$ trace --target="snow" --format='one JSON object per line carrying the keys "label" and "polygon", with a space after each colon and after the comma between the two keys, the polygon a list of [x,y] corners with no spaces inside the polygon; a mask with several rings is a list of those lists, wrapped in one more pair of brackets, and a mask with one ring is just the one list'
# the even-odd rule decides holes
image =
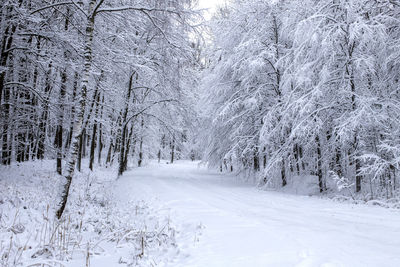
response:
{"label": "snow", "polygon": [[209,267],[238,266],[350,266],[400,266],[400,215],[398,210],[388,209],[378,207],[335,202],[331,200],[259,190],[242,183],[230,175],[210,171],[195,162],[182,161],[175,164],[162,164],[152,163],[145,167],[127,172],[118,182],[115,189],[120,202],[143,200],[159,207],[159,211],[182,223],[180,237],[178,244],[181,256],[176,258],[169,266],[205,266]]}
{"label": "snow", "polygon": [[288,181],[287,185],[280,190],[283,192],[290,193],[300,195],[314,195],[319,193],[318,177],[314,175],[297,175],[287,179]]}
{"label": "snow", "polygon": [[[42,161],[2,167],[0,180],[0,252],[4,266],[23,266],[46,263],[50,266],[84,267],[88,258],[91,266],[101,267],[120,266],[226,267],[289,266],[389,266],[400,266],[400,214],[398,209],[383,208],[375,203],[364,205],[337,202],[327,199],[257,189],[252,185],[243,183],[238,177],[209,170],[197,162],[182,161],[172,164],[151,162],[144,167],[132,169],[116,180],[116,170],[98,167],[94,172],[87,171],[76,175],[72,187],[71,195],[66,212],[70,222],[61,223],[60,228],[70,235],[70,246],[64,247],[51,239],[40,229],[57,229],[53,214],[60,185],[60,177],[50,170],[55,169],[51,161]],[[142,251],[142,236],[145,242],[144,256]],[[11,235],[13,244],[9,250]]]}
{"label": "snow", "polygon": [[[9,167],[0,166],[0,266],[57,266],[80,267],[89,265],[97,267],[108,266],[117,266],[121,263],[125,265],[144,266],[163,266],[175,258],[178,254],[175,237],[176,230],[170,218],[162,216],[143,201],[118,203],[114,201],[114,192],[113,188],[116,178],[116,169],[96,167],[94,172],[88,171],[78,172],[74,177],[66,210],[61,221],[55,219],[55,211],[59,202],[62,177],[55,173],[54,161],[45,160],[13,165]],[[88,162],[83,161],[85,167]]]}

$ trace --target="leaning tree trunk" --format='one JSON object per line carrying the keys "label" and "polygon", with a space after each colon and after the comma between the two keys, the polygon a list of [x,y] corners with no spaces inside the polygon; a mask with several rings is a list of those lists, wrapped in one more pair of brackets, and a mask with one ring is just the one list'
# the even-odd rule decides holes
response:
{"label": "leaning tree trunk", "polygon": [[77,113],[74,124],[70,150],[69,157],[67,164],[65,176],[64,176],[66,180],[62,194],[60,206],[56,213],[57,217],[61,218],[65,208],[68,199],[69,191],[72,180],[74,173],[77,156],[78,153],[79,141],[82,130],[83,123],[86,104],[86,98],[87,90],[92,62],[92,46],[93,40],[94,22],[95,14],[92,14],[96,1],[94,0],[90,0],[89,5],[88,11],[89,16],[87,20],[85,41],[84,54],[84,66],[83,70],[81,83],[80,88],[80,96],[79,103],[77,107]]}

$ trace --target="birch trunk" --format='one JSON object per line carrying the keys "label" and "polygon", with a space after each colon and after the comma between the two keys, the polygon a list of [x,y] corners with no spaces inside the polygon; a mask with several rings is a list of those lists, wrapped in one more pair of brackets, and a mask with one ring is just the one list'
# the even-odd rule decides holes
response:
{"label": "birch trunk", "polygon": [[56,214],[58,218],[61,218],[65,208],[68,198],[69,191],[72,180],[74,173],[77,156],[79,145],[79,141],[82,130],[83,123],[86,104],[86,100],[87,90],[92,62],[92,49],[94,26],[94,21],[96,15],[92,14],[96,1],[94,0],[90,0],[88,10],[89,17],[87,19],[85,42],[84,53],[84,66],[82,74],[82,78],[80,88],[80,94],[79,103],[77,107],[77,114],[75,118],[72,135],[71,145],[70,149],[69,158],[66,165],[65,180],[66,180],[62,194],[60,206]]}

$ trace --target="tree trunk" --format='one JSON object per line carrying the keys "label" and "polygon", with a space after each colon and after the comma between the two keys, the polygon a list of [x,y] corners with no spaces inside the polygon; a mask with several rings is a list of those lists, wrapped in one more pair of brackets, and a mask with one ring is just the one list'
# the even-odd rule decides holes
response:
{"label": "tree trunk", "polygon": [[267,150],[265,146],[263,149],[263,169],[265,169],[267,164]]}
{"label": "tree trunk", "polygon": [[98,125],[99,129],[98,142],[98,164],[101,165],[101,160],[103,147],[102,138],[102,126],[100,122]]}
{"label": "tree trunk", "polygon": [[337,146],[335,150],[335,159],[336,165],[335,163],[336,174],[339,176],[337,177],[342,177],[343,173],[342,169],[341,156],[341,150],[339,146]]}
{"label": "tree trunk", "polygon": [[141,167],[143,159],[143,138],[142,136],[139,144],[139,156],[138,163],[138,167]]}
{"label": "tree trunk", "polygon": [[110,139],[109,148],[107,154],[106,159],[106,163],[107,167],[108,165],[111,161],[111,156],[113,148],[113,141],[111,137]]}
{"label": "tree trunk", "polygon": [[78,171],[81,171],[82,162],[82,158],[85,158],[87,154],[86,150],[89,145],[89,139],[86,130],[88,127],[89,122],[93,113],[94,108],[98,109],[97,108],[97,101],[99,86],[96,86],[91,103],[87,117],[84,121],[82,128],[82,133],[80,137],[79,151],[78,154],[77,163],[77,167]]}
{"label": "tree trunk", "polygon": [[59,98],[59,109],[58,124],[56,129],[55,140],[55,147],[57,150],[57,173],[62,176],[62,172],[63,144],[63,132],[64,110],[64,100],[66,92],[67,73],[67,69],[65,68],[64,68],[61,74],[61,82]]}
{"label": "tree trunk", "polygon": [[95,152],[96,145],[97,127],[97,123],[99,107],[98,103],[100,102],[100,94],[98,94],[97,97],[97,103],[96,107],[95,116],[94,115],[95,120],[93,124],[92,134],[92,138],[90,150],[90,157],[89,168],[92,172],[93,171],[93,167]]}
{"label": "tree trunk", "polygon": [[129,105],[130,101],[133,82],[133,79],[136,72],[133,72],[130,76],[126,96],[125,102],[125,106],[122,115],[121,122],[122,126],[121,135],[121,147],[119,157],[119,165],[118,176],[122,175],[126,168],[125,163],[125,151],[127,148],[125,147],[127,142],[126,138],[127,132],[127,117],[129,109]]}
{"label": "tree trunk", "polygon": [[89,168],[92,172],[93,170],[94,157],[96,144],[97,126],[97,123],[94,123],[92,131],[92,137],[90,151],[90,157]]}
{"label": "tree trunk", "polygon": [[55,146],[57,150],[57,160],[56,169],[58,174],[61,175],[62,175],[62,154],[63,156],[62,149],[62,142],[63,131],[62,124],[57,125],[57,126],[55,138]]}
{"label": "tree trunk", "polygon": [[79,172],[81,171],[81,169],[82,163],[81,165],[83,153],[83,148],[85,145],[86,128],[83,128],[80,136],[79,137],[79,143],[77,157],[76,167]]}
{"label": "tree trunk", "polygon": [[[347,44],[348,46],[348,61],[346,64],[346,73],[349,77],[349,81],[351,92],[351,101],[352,111],[355,111],[357,109],[356,94],[356,87],[354,77],[354,71],[352,68],[352,54],[354,50],[355,44],[354,40],[352,43]],[[350,165],[353,165],[355,162],[355,174],[356,186],[355,191],[360,193],[361,189],[361,179],[362,181],[360,174],[359,174],[361,166],[360,160],[357,158],[358,154],[358,131],[356,130],[354,134],[353,151],[353,153],[349,151],[350,161]]]}
{"label": "tree trunk", "polygon": [[[57,158],[56,162],[57,166],[56,168],[59,175],[62,175],[62,166],[63,150],[62,152],[63,146],[63,132],[64,110],[64,104],[66,91],[67,73],[67,67],[64,67],[61,73],[61,83],[59,96],[58,100],[59,108],[58,125],[57,125],[55,137],[55,147],[57,150]],[[69,25],[69,8],[67,8],[67,15],[65,21],[64,27],[64,31],[67,32]],[[64,51],[64,58],[66,62],[68,57],[67,53],[68,52]]]}
{"label": "tree trunk", "polygon": [[254,151],[253,158],[254,171],[260,171],[260,165],[259,161],[258,148],[256,147]]}
{"label": "tree trunk", "polygon": [[128,126],[124,125],[122,131],[121,144],[121,148],[119,158],[119,165],[118,176],[122,175],[124,171],[124,161],[125,151],[126,135],[127,127]]}
{"label": "tree trunk", "polygon": [[98,123],[99,130],[98,145],[98,164],[101,165],[101,159],[103,146],[102,135],[102,125],[101,120],[103,116],[104,98],[104,93],[102,97],[101,108],[100,119]]}
{"label": "tree trunk", "polygon": [[143,138],[144,124],[144,120],[142,117],[141,122],[141,131],[142,129],[140,140],[139,146],[138,161],[138,167],[141,167],[143,160]]}
{"label": "tree trunk", "polygon": [[[127,170],[128,160],[129,153],[131,145],[131,143],[133,132],[133,123],[132,123],[128,138],[127,145],[127,149],[126,147],[125,153],[123,165],[124,165],[123,168],[125,172]],[[135,145],[136,141],[134,144]]]}
{"label": "tree trunk", "polygon": [[322,159],[321,146],[320,141],[318,133],[315,138],[315,141],[317,145],[317,172],[319,187],[321,193],[326,190],[325,189],[323,180],[322,165]]}
{"label": "tree trunk", "polygon": [[76,96],[78,88],[78,82],[79,76],[78,72],[75,72],[74,83],[73,87],[72,102],[73,104],[71,108],[71,125],[70,127],[68,136],[66,141],[65,148],[70,148],[72,137],[73,129],[73,125],[75,113],[75,106]]}
{"label": "tree trunk", "polygon": [[52,64],[50,61],[48,68],[47,75],[46,73],[45,92],[45,97],[43,105],[44,105],[42,114],[40,120],[39,125],[39,129],[37,151],[37,159],[42,159],[44,158],[45,146],[46,132],[47,128],[47,123],[49,112],[49,106],[50,96],[52,89],[51,78],[52,68]]}
{"label": "tree trunk", "polygon": [[286,186],[287,184],[286,172],[285,165],[285,161],[286,160],[282,159],[281,171],[282,187]]}
{"label": "tree trunk", "polygon": [[[37,144],[36,140],[37,138],[34,133],[34,132],[38,132],[37,126],[36,125],[31,129],[33,130],[29,133],[29,137],[28,137],[30,145],[30,153],[29,158],[33,160],[37,153]],[[36,88],[37,87],[37,83],[39,74],[39,67],[37,63],[38,61],[39,63],[40,46],[41,40],[40,42],[40,37],[37,37],[36,46],[36,52],[37,54],[35,60],[36,58],[36,63],[34,67],[33,74],[32,88]],[[32,107],[36,107],[38,106],[38,102],[37,97],[33,94],[31,98],[31,105]],[[35,113],[33,113],[31,118],[32,122],[36,122],[40,121],[38,116],[35,111]]]}
{"label": "tree trunk", "polygon": [[9,145],[9,123],[10,103],[10,88],[5,88],[4,91],[4,105],[2,122],[3,124],[2,147],[2,164],[7,165],[9,165],[11,160],[11,151]]}
{"label": "tree trunk", "polygon": [[[0,103],[1,103],[3,92],[5,88],[6,67],[10,53],[10,49],[12,45],[13,41],[13,37],[16,30],[16,26],[14,25],[8,25],[6,29],[3,36],[2,44],[1,48],[2,48],[1,52],[0,63],[0,68],[4,70],[0,70]],[[9,11],[12,12],[12,9]],[[11,15],[10,18],[8,19],[11,19]]]}
{"label": "tree trunk", "polygon": [[[9,124],[10,100],[10,88],[6,88],[5,84],[6,80],[6,68],[10,52],[9,52],[12,45],[13,40],[13,36],[16,30],[16,25],[11,25],[6,28],[3,38],[2,43],[2,48],[0,60],[0,68],[4,68],[0,72],[0,106],[2,103],[2,96],[4,96],[4,108],[0,109],[3,117],[1,122],[3,123],[2,150],[2,164],[7,165],[11,164],[11,148],[9,145]],[[12,9],[9,11],[12,12]]]}
{"label": "tree trunk", "polygon": [[172,141],[171,148],[171,162],[170,162],[171,164],[174,163],[175,151],[175,139],[174,136]]}
{"label": "tree trunk", "polygon": [[300,175],[300,170],[299,159],[300,161],[299,156],[299,145],[296,143],[293,149],[294,156],[296,169],[297,175]]}
{"label": "tree trunk", "polygon": [[[17,162],[21,162],[25,161],[26,144],[27,133],[29,130],[28,123],[21,120],[17,127],[16,154],[16,158]],[[28,69],[26,58],[24,56],[20,56],[17,60],[16,59],[18,68],[15,72],[17,74],[19,82],[25,84],[27,81],[27,74],[26,70]],[[18,103],[29,103],[29,93],[23,88],[17,88],[16,97]],[[16,108],[19,112],[27,114],[28,108],[24,105],[18,106],[16,104]],[[27,42],[29,45],[29,40],[25,40],[25,38],[22,38],[23,43]]]}
{"label": "tree trunk", "polygon": [[355,160],[355,167],[356,183],[356,192],[360,192],[361,191],[361,187],[362,177],[359,172],[360,172],[361,167],[361,163],[359,159],[357,157]]}
{"label": "tree trunk", "polygon": [[73,133],[70,152],[66,170],[65,179],[66,179],[64,187],[62,194],[60,206],[56,214],[58,218],[61,218],[65,208],[68,198],[69,190],[74,172],[78,151],[79,140],[82,133],[82,129],[83,123],[86,104],[86,98],[87,90],[92,62],[92,46],[93,40],[94,22],[95,14],[91,15],[93,11],[96,1],[94,0],[90,0],[89,5],[88,12],[89,16],[87,20],[85,41],[84,54],[84,66],[81,83],[80,90],[80,96],[78,108],[78,112],[76,116],[74,125],[73,129]]}

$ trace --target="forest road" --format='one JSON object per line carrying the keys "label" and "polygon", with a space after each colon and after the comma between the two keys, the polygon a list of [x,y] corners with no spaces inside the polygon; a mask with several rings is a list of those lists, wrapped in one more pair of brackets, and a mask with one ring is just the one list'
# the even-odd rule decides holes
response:
{"label": "forest road", "polygon": [[316,197],[300,196],[260,190],[240,182],[235,176],[211,171],[198,166],[198,162],[181,161],[174,164],[163,164],[151,163],[145,167],[135,169],[126,173],[118,182],[116,190],[119,200],[124,201],[141,199],[151,203],[156,203],[171,216],[171,220],[189,231],[182,230],[182,254],[188,255],[179,257],[169,266],[228,267],[289,266],[343,266],[356,267],[375,266],[379,267],[400,266],[400,211],[364,205],[355,205],[347,203],[340,203]]}

